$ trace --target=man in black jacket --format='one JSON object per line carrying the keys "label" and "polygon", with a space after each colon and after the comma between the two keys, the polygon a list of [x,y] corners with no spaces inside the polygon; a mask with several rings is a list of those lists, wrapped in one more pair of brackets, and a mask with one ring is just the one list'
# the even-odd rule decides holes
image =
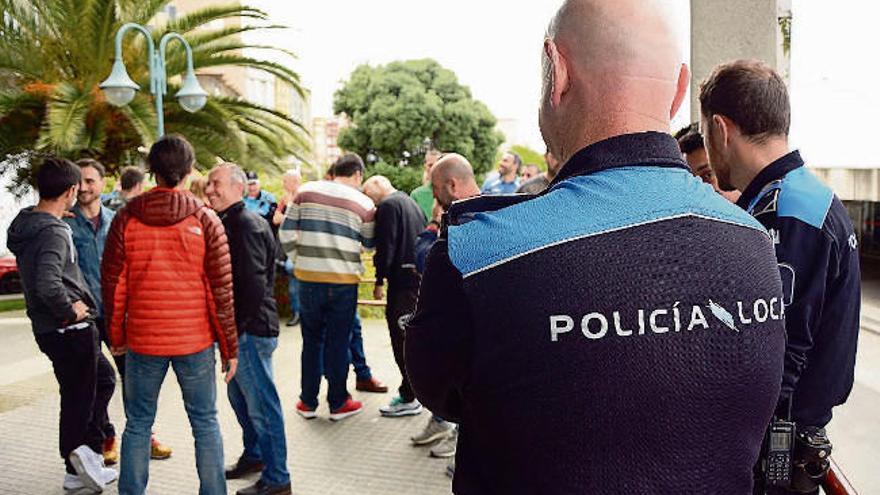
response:
{"label": "man in black jacket", "polygon": [[433,412],[460,424],[453,491],[458,495],[483,494],[751,494],[753,468],[780,389],[784,343],[782,288],[771,241],[761,224],[692,176],[669,130],[688,88],[688,73],[671,27],[657,3],[640,0],[567,0],[552,23],[544,43],[544,75],[540,127],[551,152],[566,164],[543,194],[479,197],[452,204],[440,238],[429,253],[415,314],[407,327],[406,352],[409,377],[419,400]]}
{"label": "man in black jacket", "polygon": [[282,409],[272,373],[272,355],[276,347],[279,328],[276,304],[273,293],[275,272],[276,244],[270,225],[257,214],[246,209],[242,200],[247,179],[243,171],[235,164],[222,164],[211,171],[206,191],[213,207],[217,210],[226,230],[232,264],[236,322],[239,333],[239,361],[237,373],[228,385],[229,400],[243,431],[244,451],[235,465],[227,468],[226,479],[236,479],[253,472],[263,472],[256,485],[237,491],[237,495],[270,495],[291,493],[290,476],[286,465],[287,456]]}
{"label": "man in black jacket", "polygon": [[399,389],[399,396],[394,398],[389,405],[380,408],[381,415],[388,417],[396,417],[419,414],[422,409],[411,388],[406,371],[404,352],[404,323],[414,310],[420,279],[415,264],[415,245],[418,237],[425,227],[425,218],[418,204],[408,195],[395,189],[387,178],[382,176],[373,176],[364,183],[364,192],[377,206],[375,220],[375,245],[374,265],[376,270],[375,299],[382,299],[384,283],[388,280],[388,296],[385,314],[389,329],[394,357],[403,379]]}
{"label": "man in black jacket", "polygon": [[15,254],[22,280],[28,314],[38,347],[51,360],[61,394],[60,428],[60,454],[65,461],[67,472],[62,486],[70,490],[88,488],[100,492],[106,484],[116,479],[116,471],[103,467],[101,452],[104,436],[100,419],[115,388],[115,381],[112,368],[98,366],[100,347],[94,319],[97,307],[79,268],[70,227],[60,219],[76,200],[81,176],[79,167],[65,159],[47,158],[38,170],[36,176],[40,200],[37,206],[23,209],[8,229],[8,247]]}

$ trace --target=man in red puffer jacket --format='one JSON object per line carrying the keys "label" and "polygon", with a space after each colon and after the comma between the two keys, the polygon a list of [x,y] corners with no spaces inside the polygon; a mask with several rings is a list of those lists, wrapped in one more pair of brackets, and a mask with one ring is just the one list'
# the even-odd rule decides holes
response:
{"label": "man in red puffer jacket", "polygon": [[159,391],[170,364],[174,368],[195,438],[197,467],[203,494],[225,494],[223,447],[215,406],[216,398],[214,342],[218,343],[227,382],[234,376],[237,362],[237,332],[234,314],[230,254],[223,226],[215,213],[184,189],[195,158],[191,145],[182,136],[168,135],[153,145],[148,156],[149,171],[155,176],[158,187],[134,199],[118,212],[108,234],[102,266],[102,287],[107,327],[114,354],[127,352],[124,397],[127,421],[122,443],[119,490],[121,494],[143,494],[147,486],[151,428],[155,417]]}

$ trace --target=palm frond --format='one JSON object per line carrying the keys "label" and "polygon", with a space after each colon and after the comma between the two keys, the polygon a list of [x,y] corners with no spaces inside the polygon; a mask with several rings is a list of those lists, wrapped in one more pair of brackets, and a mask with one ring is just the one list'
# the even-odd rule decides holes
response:
{"label": "palm frond", "polygon": [[228,53],[214,55],[202,53],[193,53],[194,66],[198,68],[205,67],[228,66],[251,67],[273,75],[292,86],[301,96],[304,96],[304,91],[302,87],[299,74],[284,65],[275,62],[257,59],[243,55]]}
{"label": "palm frond", "polygon": [[76,150],[79,146],[85,133],[85,117],[88,112],[91,94],[82,91],[71,83],[60,83],[47,106],[47,115],[37,146],[42,149],[49,149],[65,155]]}
{"label": "palm frond", "polygon": [[119,0],[119,8],[120,6],[119,18],[124,22],[133,22],[144,25],[150,22],[171,0]]}
{"label": "palm frond", "polygon": [[232,26],[209,30],[192,32],[185,37],[193,49],[197,50],[204,46],[219,40],[228,39],[234,39],[247,32],[259,30],[266,30],[287,29],[287,26],[279,25],[267,25],[263,26],[255,25],[246,25],[242,26]]}
{"label": "palm frond", "polygon": [[119,109],[124,114],[139,136],[143,144],[148,145],[153,143],[156,139],[157,118],[152,107],[152,102],[150,98],[143,95],[138,95],[132,102],[125,106]]}
{"label": "palm frond", "polygon": [[240,18],[248,18],[260,20],[267,20],[268,16],[264,11],[254,8],[233,3],[221,6],[206,7],[179,17],[158,30],[154,34],[154,38],[159,39],[165,34],[169,32],[176,32],[184,35],[194,30],[202,28],[206,25],[216,20]]}
{"label": "palm frond", "polygon": [[[90,28],[91,42],[91,57],[95,62],[95,69],[102,66],[113,57],[115,31],[118,27],[118,21],[116,15],[116,0],[91,0],[88,4],[84,17]],[[92,73],[94,80],[98,80],[102,75]]]}

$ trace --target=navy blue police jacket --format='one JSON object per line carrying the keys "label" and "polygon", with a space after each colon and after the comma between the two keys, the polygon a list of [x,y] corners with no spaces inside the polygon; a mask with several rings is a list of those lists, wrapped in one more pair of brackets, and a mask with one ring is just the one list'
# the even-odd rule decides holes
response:
{"label": "navy blue police jacket", "polygon": [[833,192],[808,171],[799,153],[795,150],[772,163],[759,173],[744,191],[737,204],[751,214],[767,228],[773,240],[784,289],[787,340],[784,373],[779,413],[784,415],[791,398],[791,418],[798,424],[822,427],[831,420],[833,407],[845,402],[853,385],[861,299],[858,242],[847,210]]}
{"label": "navy blue police jacket", "polygon": [[453,491],[457,494],[751,494],[753,468],[780,390],[784,350],[782,287],[770,238],[759,222],[691,175],[672,136],[659,133],[642,133],[609,138],[581,150],[566,164],[549,188],[538,196],[482,197],[455,203],[448,212],[444,232],[429,253],[415,315],[406,330],[407,371],[418,398],[437,415],[461,423]]}

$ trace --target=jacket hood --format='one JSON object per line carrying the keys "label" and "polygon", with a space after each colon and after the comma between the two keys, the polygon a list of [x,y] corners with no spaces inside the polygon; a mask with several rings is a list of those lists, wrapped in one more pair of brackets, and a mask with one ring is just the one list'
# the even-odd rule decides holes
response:
{"label": "jacket hood", "polygon": [[166,226],[176,224],[205,206],[204,203],[187,191],[163,188],[156,188],[129,201],[124,210],[145,224],[153,226]]}
{"label": "jacket hood", "polygon": [[11,224],[8,230],[7,246],[12,253],[18,258],[28,246],[32,240],[38,236],[43,230],[56,228],[69,232],[68,228],[64,222],[48,213],[35,211],[33,206],[21,210]]}

